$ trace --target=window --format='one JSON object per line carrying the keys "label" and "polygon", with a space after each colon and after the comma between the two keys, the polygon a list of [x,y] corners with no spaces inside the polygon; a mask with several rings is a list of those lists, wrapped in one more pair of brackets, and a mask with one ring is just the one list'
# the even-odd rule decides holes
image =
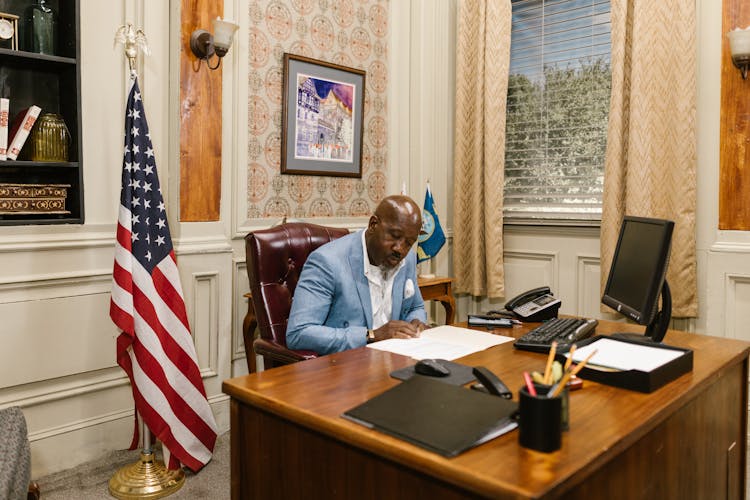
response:
{"label": "window", "polygon": [[507,108],[504,213],[507,223],[552,220],[600,220],[604,164],[610,91],[610,0],[512,0],[512,38]]}

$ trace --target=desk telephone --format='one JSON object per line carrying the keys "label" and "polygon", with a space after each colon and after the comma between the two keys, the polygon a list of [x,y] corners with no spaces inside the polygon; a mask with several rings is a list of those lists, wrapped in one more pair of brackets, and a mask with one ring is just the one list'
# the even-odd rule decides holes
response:
{"label": "desk telephone", "polygon": [[516,318],[522,321],[529,322],[537,322],[557,317],[559,309],[561,305],[561,300],[556,298],[552,295],[549,287],[545,286],[533,289],[519,295],[509,300],[505,305],[506,310],[512,312]]}

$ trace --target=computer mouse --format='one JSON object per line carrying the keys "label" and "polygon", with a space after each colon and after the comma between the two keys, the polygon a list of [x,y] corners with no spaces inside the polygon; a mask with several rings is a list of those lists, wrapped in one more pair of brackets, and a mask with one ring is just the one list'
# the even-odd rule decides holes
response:
{"label": "computer mouse", "polygon": [[434,359],[424,359],[417,362],[414,368],[416,373],[427,376],[438,377],[444,377],[450,375],[450,369],[443,364],[440,360]]}

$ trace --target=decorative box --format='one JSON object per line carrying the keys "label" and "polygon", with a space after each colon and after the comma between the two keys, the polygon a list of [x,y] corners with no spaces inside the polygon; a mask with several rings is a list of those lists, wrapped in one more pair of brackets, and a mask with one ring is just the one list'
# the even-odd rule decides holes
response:
{"label": "decorative box", "polygon": [[0,214],[69,214],[70,212],[64,208],[69,184],[18,184],[0,183]]}

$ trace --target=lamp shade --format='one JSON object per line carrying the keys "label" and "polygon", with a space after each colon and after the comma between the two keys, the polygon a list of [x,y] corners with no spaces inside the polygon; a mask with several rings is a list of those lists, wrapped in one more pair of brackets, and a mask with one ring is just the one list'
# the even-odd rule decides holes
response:
{"label": "lamp shade", "polygon": [[750,58],[750,26],[744,29],[737,28],[727,33],[728,38],[729,38],[731,54],[733,58]]}
{"label": "lamp shade", "polygon": [[235,32],[238,28],[238,25],[229,21],[223,20],[218,16],[213,22],[213,26],[214,46],[219,49],[223,49],[224,52],[228,51],[232,43],[232,39]]}

